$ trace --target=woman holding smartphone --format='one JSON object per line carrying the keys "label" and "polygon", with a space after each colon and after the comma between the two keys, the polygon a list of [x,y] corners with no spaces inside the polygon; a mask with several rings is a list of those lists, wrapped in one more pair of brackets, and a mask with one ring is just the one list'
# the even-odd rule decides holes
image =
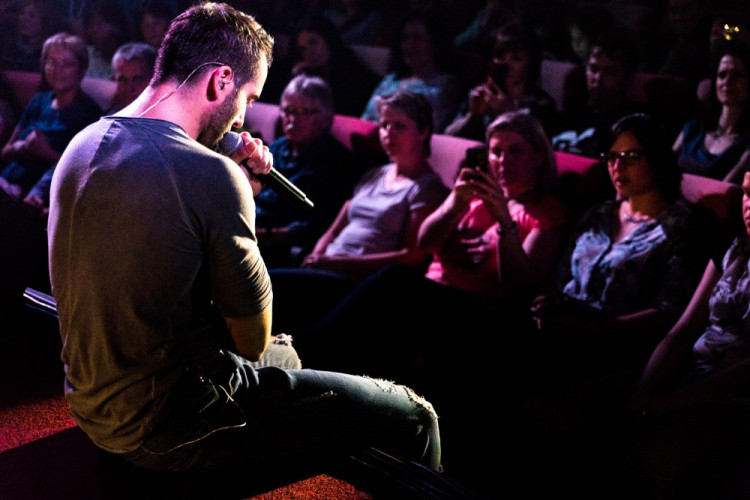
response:
{"label": "woman holding smartphone", "polygon": [[509,112],[500,116],[487,128],[486,137],[488,147],[487,170],[471,165],[461,169],[453,189],[440,208],[427,217],[420,227],[419,242],[421,248],[432,253],[433,258],[425,276],[432,281],[467,292],[483,303],[493,304],[502,298],[532,290],[550,271],[562,248],[566,234],[568,213],[561,201],[555,197],[556,165],[551,148],[538,120],[523,112]]}
{"label": "woman holding smartphone", "polygon": [[540,76],[542,57],[541,45],[534,31],[518,22],[511,22],[503,26],[498,30],[487,66],[487,80],[469,90],[468,97],[460,106],[457,116],[444,130],[445,134],[479,140],[483,139],[486,128],[496,117],[505,112],[523,110],[539,119],[546,132],[555,132],[559,119],[556,102],[540,85]]}

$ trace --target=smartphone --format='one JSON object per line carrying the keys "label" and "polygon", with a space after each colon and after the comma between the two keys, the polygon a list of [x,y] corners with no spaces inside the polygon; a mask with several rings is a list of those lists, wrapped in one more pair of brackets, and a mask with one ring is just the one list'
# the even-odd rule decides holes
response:
{"label": "smartphone", "polygon": [[487,158],[488,154],[486,146],[475,146],[467,148],[465,154],[464,165],[468,168],[475,168],[487,172],[488,168]]}
{"label": "smartphone", "polygon": [[505,63],[500,63],[492,61],[488,64],[487,75],[492,82],[501,90],[506,93],[505,83],[509,72],[509,66]]}

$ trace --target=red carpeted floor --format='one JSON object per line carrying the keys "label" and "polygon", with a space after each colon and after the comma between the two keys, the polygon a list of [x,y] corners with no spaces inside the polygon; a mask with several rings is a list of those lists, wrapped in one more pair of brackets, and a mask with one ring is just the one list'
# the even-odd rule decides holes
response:
{"label": "red carpeted floor", "polygon": [[[197,499],[216,498],[211,480],[176,474],[164,477],[118,464],[113,467],[103,464],[102,456],[75,425],[62,394],[63,369],[59,357],[61,348],[56,318],[25,307],[0,329],[0,496],[4,500],[64,499],[87,500],[133,498],[147,500],[155,488],[159,490],[153,498]],[[488,497],[446,477],[437,477],[431,472],[382,454],[369,452],[357,457],[351,457],[328,473],[301,471],[290,475],[273,469],[266,473],[262,482],[251,487],[224,487],[228,492],[220,498],[269,500],[286,499],[324,500],[331,499],[483,499]]]}

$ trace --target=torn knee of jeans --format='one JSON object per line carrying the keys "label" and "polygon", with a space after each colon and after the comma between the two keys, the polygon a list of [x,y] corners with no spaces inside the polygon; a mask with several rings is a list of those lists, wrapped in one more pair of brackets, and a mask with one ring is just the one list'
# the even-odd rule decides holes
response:
{"label": "torn knee of jeans", "polygon": [[438,418],[437,414],[432,404],[423,397],[419,395],[411,388],[403,385],[397,384],[392,381],[364,376],[368,379],[372,381],[385,392],[392,393],[396,392],[399,387],[403,388],[411,401],[427,410],[432,417],[436,419]]}

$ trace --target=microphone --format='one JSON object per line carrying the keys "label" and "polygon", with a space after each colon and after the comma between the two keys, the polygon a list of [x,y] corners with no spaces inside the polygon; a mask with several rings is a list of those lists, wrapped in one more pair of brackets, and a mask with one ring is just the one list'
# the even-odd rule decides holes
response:
{"label": "microphone", "polygon": [[[271,188],[277,191],[281,194],[287,195],[292,199],[300,202],[310,209],[314,208],[314,203],[298,188],[293,183],[272,167],[268,174],[256,176],[264,182],[267,181]],[[218,153],[228,157],[244,145],[240,134],[235,132],[230,131],[218,142],[214,149]]]}

